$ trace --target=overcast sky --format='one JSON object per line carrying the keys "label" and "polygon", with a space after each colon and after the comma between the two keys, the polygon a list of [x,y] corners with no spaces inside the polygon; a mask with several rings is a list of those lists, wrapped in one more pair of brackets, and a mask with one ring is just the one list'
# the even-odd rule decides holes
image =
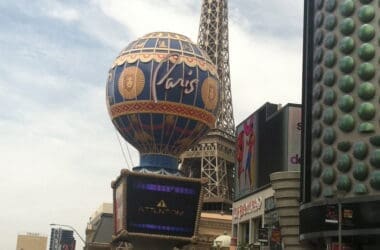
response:
{"label": "overcast sky", "polygon": [[[84,237],[87,220],[102,202],[111,202],[112,193],[110,184],[127,165],[123,157],[115,131],[107,114],[105,100],[105,83],[110,65],[121,49],[134,39],[152,31],[169,31],[184,34],[196,42],[200,15],[201,0],[67,0],[63,1],[49,0],[0,0],[0,195],[1,199],[0,220],[1,250],[15,249],[17,234],[25,232],[37,232],[48,235],[50,231],[49,223],[72,224]],[[280,104],[301,103],[302,30],[303,0],[229,0],[230,59],[232,92],[235,124],[239,123],[267,101]],[[130,148],[134,165],[138,164],[138,154]],[[123,147],[126,153],[127,146],[123,143]]]}

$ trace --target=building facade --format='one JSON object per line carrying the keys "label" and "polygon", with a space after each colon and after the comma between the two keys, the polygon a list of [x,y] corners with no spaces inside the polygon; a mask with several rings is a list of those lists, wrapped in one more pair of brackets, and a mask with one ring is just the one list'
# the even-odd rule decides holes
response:
{"label": "building facade", "polygon": [[378,40],[380,32],[378,21],[380,10],[378,1],[366,0],[355,1],[351,0],[340,1],[332,0],[305,0],[303,91],[303,115],[304,123],[302,183],[302,204],[300,214],[301,223],[300,227],[301,239],[315,247],[335,247],[340,243],[347,249],[380,249],[380,243],[380,140],[379,113],[380,109],[379,98],[380,89],[379,84],[378,57],[380,50]]}
{"label": "building facade", "polygon": [[61,228],[52,228],[51,230],[50,241],[49,250],[75,250],[76,241],[75,240],[73,236],[73,231],[71,230],[65,230]]}
{"label": "building facade", "polygon": [[302,128],[301,119],[301,106],[296,104],[288,104],[282,108],[278,105],[266,103],[241,123],[237,126],[236,161],[236,176],[235,199],[233,206],[233,238],[232,243],[238,249],[269,249],[273,250],[292,249],[302,249],[298,239],[298,232],[299,184],[301,132]]}
{"label": "building facade", "polygon": [[17,241],[16,250],[46,250],[47,244],[47,236],[42,235],[37,233],[27,233],[23,234],[19,234],[17,237]]}

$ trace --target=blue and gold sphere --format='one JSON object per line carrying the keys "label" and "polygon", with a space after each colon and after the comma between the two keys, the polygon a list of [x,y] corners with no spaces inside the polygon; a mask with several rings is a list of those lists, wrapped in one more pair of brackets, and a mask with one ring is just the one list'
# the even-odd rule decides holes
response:
{"label": "blue and gold sphere", "polygon": [[134,169],[163,169],[176,171],[177,167],[178,156],[187,149],[210,129],[214,127],[219,104],[220,93],[221,89],[218,81],[216,68],[209,58],[207,54],[185,36],[173,33],[163,32],[154,32],[146,35],[130,43],[118,56],[110,69],[107,84],[107,106],[113,123],[121,135],[140,152],[140,166]]}

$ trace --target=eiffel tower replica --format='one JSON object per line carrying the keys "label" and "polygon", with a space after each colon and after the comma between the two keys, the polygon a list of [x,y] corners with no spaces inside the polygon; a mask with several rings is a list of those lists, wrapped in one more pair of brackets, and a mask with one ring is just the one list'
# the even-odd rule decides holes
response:
{"label": "eiffel tower replica", "polygon": [[234,191],[235,140],[235,127],[233,114],[231,88],[229,58],[228,25],[228,15],[227,0],[203,0],[201,12],[200,25],[198,39],[198,45],[206,52],[217,67],[222,90],[220,101],[221,105],[214,129],[212,130],[193,147],[181,155],[181,169],[188,177],[205,177],[209,180],[206,186],[206,191],[204,196],[203,211],[231,213],[232,202]]}

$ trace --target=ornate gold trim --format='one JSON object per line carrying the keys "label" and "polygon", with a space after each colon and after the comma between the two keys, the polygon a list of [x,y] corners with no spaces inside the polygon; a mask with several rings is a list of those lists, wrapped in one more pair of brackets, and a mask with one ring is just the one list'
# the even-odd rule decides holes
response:
{"label": "ornate gold trim", "polygon": [[140,113],[148,113],[163,114],[179,116],[195,120],[201,122],[205,124],[210,128],[214,128],[216,117],[211,113],[203,109],[185,104],[163,101],[153,102],[155,101],[127,101],[110,106],[110,114],[112,119],[125,115]]}
{"label": "ornate gold trim", "polygon": [[[138,60],[145,63],[153,60],[159,63],[160,62],[167,59],[169,51],[167,53],[151,52],[144,52],[124,54],[121,55],[116,58],[111,67],[112,68],[122,65],[127,62],[128,63],[134,63]],[[217,77],[217,70],[215,65],[214,65],[205,58],[203,59],[193,56],[188,56],[179,54],[177,58],[170,58],[171,63],[185,63],[187,66],[192,67],[198,66],[204,71],[209,71],[213,76]]]}

